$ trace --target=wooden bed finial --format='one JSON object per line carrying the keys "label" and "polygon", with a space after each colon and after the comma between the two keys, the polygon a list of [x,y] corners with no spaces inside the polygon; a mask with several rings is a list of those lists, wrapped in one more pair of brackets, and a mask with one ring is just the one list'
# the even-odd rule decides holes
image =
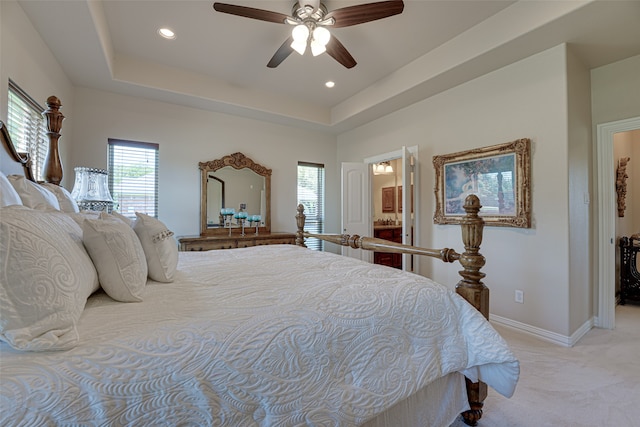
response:
{"label": "wooden bed finial", "polygon": [[63,176],[63,170],[61,160],[59,154],[58,141],[60,137],[60,132],[64,116],[59,110],[61,106],[60,100],[55,96],[51,96],[46,100],[47,108],[42,114],[45,118],[47,122],[47,135],[49,139],[49,148],[43,171],[43,177],[45,182],[49,182],[54,184],[59,185]]}
{"label": "wooden bed finial", "polygon": [[304,213],[304,206],[300,203],[297,208],[296,221],[297,225],[296,240],[296,245],[304,247],[307,247],[304,241],[304,227],[306,216]]}
{"label": "wooden bed finial", "polygon": [[479,252],[483,236],[484,221],[478,214],[481,207],[479,198],[475,195],[469,195],[465,200],[464,208],[466,212],[466,216],[462,218],[461,223],[462,238],[465,248],[465,252],[461,255],[459,261],[465,270],[459,272],[463,279],[456,286],[456,291],[462,296],[469,301],[488,319],[489,313],[489,290],[480,280],[486,276],[480,270],[485,264],[486,260]]}

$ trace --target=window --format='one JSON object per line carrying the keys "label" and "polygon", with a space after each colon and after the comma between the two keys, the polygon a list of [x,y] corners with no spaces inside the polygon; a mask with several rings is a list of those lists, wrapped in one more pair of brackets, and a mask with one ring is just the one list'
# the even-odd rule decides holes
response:
{"label": "window", "polygon": [[32,172],[35,179],[42,179],[42,174],[48,151],[48,139],[46,135],[46,123],[41,114],[45,109],[37,103],[11,80],[9,80],[8,97],[8,107],[7,128],[17,151],[23,153],[29,153],[32,163]]}
{"label": "window", "polygon": [[145,213],[150,216],[158,217],[158,144],[110,139],[108,141],[108,155],[109,189],[115,203],[114,206],[121,214],[130,218],[135,218],[135,212]]}
{"label": "window", "polygon": [[[304,162],[298,162],[297,177],[297,186],[298,204],[303,204],[306,217],[304,230],[313,233],[324,233],[324,165]],[[323,241],[316,239],[308,239],[305,244],[310,248],[316,250],[324,250]]]}

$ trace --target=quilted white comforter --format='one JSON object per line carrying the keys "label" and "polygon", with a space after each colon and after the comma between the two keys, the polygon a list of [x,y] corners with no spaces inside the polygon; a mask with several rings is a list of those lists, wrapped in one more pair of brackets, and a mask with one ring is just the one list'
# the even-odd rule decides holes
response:
{"label": "quilted white comforter", "polygon": [[120,303],[100,292],[89,299],[79,326],[80,346],[66,352],[22,353],[0,343],[0,425],[122,425],[329,426],[354,426],[363,423],[443,375],[457,371],[480,378],[506,396],[512,395],[518,376],[519,364],[502,339],[477,311],[455,293],[423,277],[331,254],[285,245],[218,251],[180,253],[178,280],[170,285],[149,281],[141,303]]}

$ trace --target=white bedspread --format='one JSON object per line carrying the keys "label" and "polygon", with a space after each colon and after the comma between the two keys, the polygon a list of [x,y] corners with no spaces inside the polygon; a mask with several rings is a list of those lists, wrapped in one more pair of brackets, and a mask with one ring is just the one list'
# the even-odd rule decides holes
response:
{"label": "white bedspread", "polygon": [[42,353],[18,352],[0,343],[0,425],[121,425],[330,426],[357,426],[451,371],[475,373],[505,396],[513,394],[520,366],[502,339],[475,309],[453,292],[421,276],[293,246],[279,245],[230,250],[180,253],[177,282],[166,284],[149,281],[141,303],[117,303],[101,292],[90,298],[79,325],[80,345],[70,351]]}

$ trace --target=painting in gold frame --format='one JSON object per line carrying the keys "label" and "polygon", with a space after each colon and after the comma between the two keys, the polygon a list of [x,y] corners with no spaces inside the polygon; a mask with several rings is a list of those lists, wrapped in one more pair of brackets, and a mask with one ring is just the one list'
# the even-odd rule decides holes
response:
{"label": "painting in gold frame", "polygon": [[434,224],[459,224],[465,214],[463,207],[465,197],[470,194],[479,196],[482,207],[480,213],[486,225],[531,228],[531,209],[530,156],[531,144],[530,139],[522,138],[511,142],[444,155],[437,155],[432,158],[435,171],[435,189],[436,207],[434,215]]}

